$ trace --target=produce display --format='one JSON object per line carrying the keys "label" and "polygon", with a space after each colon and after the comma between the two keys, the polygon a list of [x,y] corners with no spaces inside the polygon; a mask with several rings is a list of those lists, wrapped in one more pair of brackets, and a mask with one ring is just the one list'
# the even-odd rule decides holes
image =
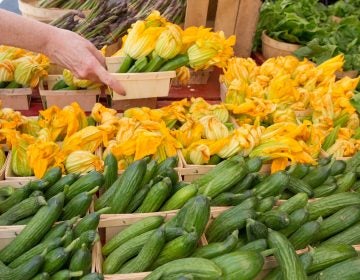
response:
{"label": "produce display", "polygon": [[132,23],[144,19],[154,10],[158,11],[170,21],[179,24],[183,22],[185,14],[186,1],[182,0],[173,1],[173,0],[154,1],[136,0],[127,1],[119,0],[111,1],[96,1],[96,7],[92,7],[90,14],[86,16],[81,12],[70,12],[52,22],[51,24],[58,27],[76,32],[89,40],[99,49],[107,45],[110,45],[120,40]]}
{"label": "produce display", "polygon": [[[359,42],[360,26],[360,20],[358,12],[359,0],[341,1],[336,3],[332,6],[327,7],[317,0],[310,0],[294,1],[282,0],[270,1],[264,1],[261,11],[254,48],[258,50],[261,46],[260,38],[263,31],[269,36],[274,39],[282,42],[293,43],[303,46],[294,52],[297,57],[302,58],[306,57],[318,64],[319,64],[339,54],[344,54],[345,58],[344,70],[360,70]],[[332,15],[347,16],[342,19],[334,19]]]}
{"label": "produce display", "polygon": [[66,69],[63,72],[62,79],[61,79],[51,88],[49,89],[54,90],[75,90],[90,89],[88,90],[100,88],[101,84],[95,83],[88,80],[84,80],[76,78],[73,74],[73,73]]}
{"label": "produce display", "polygon": [[18,48],[0,45],[0,89],[6,88],[7,89],[13,89],[27,87],[35,88],[39,83],[42,78],[47,76],[47,70],[49,66],[49,61],[47,57],[41,54],[37,54]]}

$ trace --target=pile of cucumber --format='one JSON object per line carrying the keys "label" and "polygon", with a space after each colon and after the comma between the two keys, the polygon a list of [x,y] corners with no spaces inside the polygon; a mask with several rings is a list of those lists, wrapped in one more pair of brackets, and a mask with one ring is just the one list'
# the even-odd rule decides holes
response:
{"label": "pile of cucumber", "polygon": [[101,173],[94,171],[88,173],[82,176],[75,174],[69,174],[62,177],[61,169],[57,167],[49,169],[45,174],[42,179],[31,181],[21,188],[15,188],[10,186],[0,188],[0,225],[24,225],[31,221],[32,219],[42,207],[48,204],[51,198],[59,194],[63,194],[64,198],[64,206],[60,210],[59,221],[68,220],[77,216],[82,217],[87,213],[93,200],[93,196],[104,183],[104,177]]}

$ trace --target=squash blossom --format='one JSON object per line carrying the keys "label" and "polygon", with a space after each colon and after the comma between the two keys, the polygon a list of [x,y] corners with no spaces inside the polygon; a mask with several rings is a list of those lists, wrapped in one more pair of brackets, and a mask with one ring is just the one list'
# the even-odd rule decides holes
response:
{"label": "squash blossom", "polygon": [[167,24],[164,31],[162,31],[162,32],[157,40],[155,47],[155,54],[166,60],[173,58],[181,51],[182,47],[182,32],[181,28],[177,25],[173,24]]}
{"label": "squash blossom", "polygon": [[36,87],[38,84],[41,78],[47,76],[47,71],[36,61],[34,57],[23,57],[13,61],[14,67],[15,65],[14,78],[15,82],[25,86]]}
{"label": "squash blossom", "polygon": [[103,168],[103,162],[99,157],[88,151],[78,150],[80,151],[75,151],[69,154],[66,159],[65,162],[65,168],[68,173],[71,173],[84,174],[94,170],[101,171]]}
{"label": "squash blossom", "polygon": [[4,60],[0,62],[0,82],[8,82],[13,81],[15,68],[13,64],[10,60]]}
{"label": "squash blossom", "polygon": [[95,89],[100,87],[101,85],[102,84],[92,82],[92,81],[80,79],[76,78],[70,70],[64,69],[63,73],[63,77],[64,81],[67,85],[71,87],[75,87],[85,89]]}

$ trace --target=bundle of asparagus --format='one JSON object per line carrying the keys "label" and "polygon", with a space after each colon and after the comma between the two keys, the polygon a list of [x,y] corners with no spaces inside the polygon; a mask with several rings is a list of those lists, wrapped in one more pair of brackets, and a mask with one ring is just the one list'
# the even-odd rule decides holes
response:
{"label": "bundle of asparagus", "polygon": [[[152,10],[157,10],[170,21],[179,24],[183,22],[186,8],[186,0],[161,0],[157,1],[139,0],[112,0],[108,1],[98,0],[95,6],[89,15],[85,16],[82,12],[70,12],[52,22],[51,24],[60,28],[74,31],[90,41],[99,49],[106,45],[116,42],[124,35],[133,22],[138,20],[145,19]],[[50,1],[61,1],[59,0],[47,0]]]}
{"label": "bundle of asparagus", "polygon": [[40,0],[38,4],[39,7],[44,8],[58,8],[65,9],[84,10],[89,10],[93,9],[96,5],[98,1],[99,0]]}

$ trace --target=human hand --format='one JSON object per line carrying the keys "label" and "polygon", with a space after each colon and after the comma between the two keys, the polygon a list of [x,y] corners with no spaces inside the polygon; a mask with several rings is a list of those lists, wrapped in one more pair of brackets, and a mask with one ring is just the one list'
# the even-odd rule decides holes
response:
{"label": "human hand", "polygon": [[118,81],[107,72],[105,68],[105,59],[99,51],[87,40],[73,32],[57,28],[55,28],[53,33],[49,37],[47,45],[44,49],[44,53],[55,63],[60,65],[71,71],[77,78],[86,79],[96,82],[101,82],[107,85],[120,95],[125,95],[124,89],[119,81]]}

